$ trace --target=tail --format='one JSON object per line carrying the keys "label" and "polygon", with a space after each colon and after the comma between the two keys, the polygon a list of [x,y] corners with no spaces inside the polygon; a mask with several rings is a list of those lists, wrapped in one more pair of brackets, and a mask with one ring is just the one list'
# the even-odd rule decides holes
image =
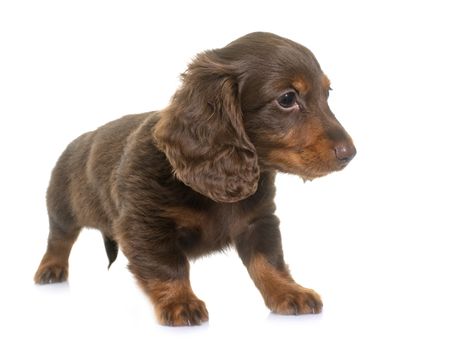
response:
{"label": "tail", "polygon": [[108,270],[112,264],[116,259],[118,254],[118,250],[119,250],[117,242],[109,238],[105,235],[103,235],[106,253],[109,261]]}

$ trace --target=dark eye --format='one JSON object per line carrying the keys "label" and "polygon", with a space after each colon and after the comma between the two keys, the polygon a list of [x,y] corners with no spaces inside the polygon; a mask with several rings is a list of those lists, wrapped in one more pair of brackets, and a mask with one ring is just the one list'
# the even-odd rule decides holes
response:
{"label": "dark eye", "polygon": [[288,109],[296,105],[296,94],[294,91],[290,91],[281,95],[277,100],[278,104],[283,108]]}

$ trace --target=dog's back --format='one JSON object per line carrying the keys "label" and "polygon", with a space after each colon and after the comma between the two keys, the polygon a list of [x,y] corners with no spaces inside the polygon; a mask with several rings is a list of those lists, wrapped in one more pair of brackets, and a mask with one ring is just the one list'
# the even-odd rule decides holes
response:
{"label": "dog's back", "polygon": [[[68,221],[81,227],[91,227],[103,230],[110,226],[112,217],[116,215],[116,208],[114,204],[113,189],[116,172],[129,137],[150,114],[140,114],[127,116],[111,122],[91,132],[83,134],[71,143],[63,153],[54,168],[47,194],[48,209],[51,214],[57,212],[60,216],[52,218],[57,220],[64,218]],[[70,222],[56,222],[60,225],[67,226]]]}

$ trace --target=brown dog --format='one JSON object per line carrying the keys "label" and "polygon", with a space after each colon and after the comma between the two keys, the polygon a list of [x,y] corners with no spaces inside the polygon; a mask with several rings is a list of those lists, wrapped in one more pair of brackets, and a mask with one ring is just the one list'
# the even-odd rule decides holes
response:
{"label": "brown dog", "polygon": [[68,275],[68,258],[72,247],[82,227],[97,228],[102,232],[110,265],[116,258],[119,245],[129,261],[129,267],[155,306],[159,321],[166,325],[196,325],[209,319],[205,304],[194,295],[189,280],[189,259],[234,245],[266,304],[273,312],[284,314],[320,313],[323,304],[318,294],[295,283],[284,263],[278,219],[274,214],[275,176],[277,171],[296,174],[305,179],[312,179],[344,168],[356,153],[352,140],[336,119],[326,103],[331,84],[311,52],[293,41],[268,33],[253,33],[240,38],[223,48],[200,53],[182,76],[182,84],[166,110],[124,117],[83,135],[70,144],[59,159],[53,171],[47,195],[50,229],[47,250],[35,276],[36,283],[44,284],[65,281]]}

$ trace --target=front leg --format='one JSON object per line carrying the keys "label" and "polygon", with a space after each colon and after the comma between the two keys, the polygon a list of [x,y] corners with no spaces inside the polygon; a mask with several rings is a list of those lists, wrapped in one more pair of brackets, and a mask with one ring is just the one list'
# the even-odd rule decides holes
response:
{"label": "front leg", "polygon": [[191,287],[189,277],[189,263],[186,257],[174,241],[173,229],[167,225],[161,225],[156,222],[147,225],[146,221],[140,224],[137,220],[124,220],[117,227],[120,246],[129,261],[129,268],[136,278],[143,289],[154,305],[157,317],[161,324],[169,326],[179,326],[198,325],[208,320],[208,312],[203,301],[197,298]]}
{"label": "front leg", "polygon": [[260,291],[268,308],[276,313],[285,315],[310,314],[320,313],[323,305],[320,297],[315,291],[303,287],[296,283],[291,276],[283,258],[281,239],[279,228],[279,219],[273,215],[271,215],[260,219],[251,224],[248,231],[237,237],[236,242],[236,246],[240,257],[247,268],[250,275],[256,286]]}

